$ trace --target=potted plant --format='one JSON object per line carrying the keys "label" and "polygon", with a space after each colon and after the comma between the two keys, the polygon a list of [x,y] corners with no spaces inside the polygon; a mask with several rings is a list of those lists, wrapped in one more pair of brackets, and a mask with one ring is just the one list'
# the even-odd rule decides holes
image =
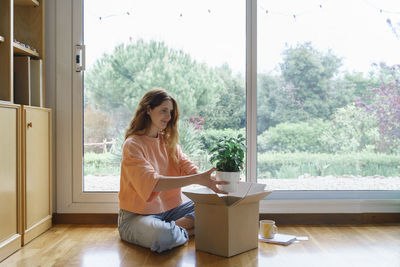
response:
{"label": "potted plant", "polygon": [[237,185],[240,179],[240,173],[242,169],[243,171],[244,158],[246,147],[244,143],[245,139],[241,133],[235,138],[233,137],[229,138],[225,136],[218,140],[215,146],[210,149],[211,155],[210,162],[214,165],[217,170],[216,175],[217,180],[229,181],[231,183],[227,185],[219,185],[219,188],[227,192],[235,192],[237,189]]}

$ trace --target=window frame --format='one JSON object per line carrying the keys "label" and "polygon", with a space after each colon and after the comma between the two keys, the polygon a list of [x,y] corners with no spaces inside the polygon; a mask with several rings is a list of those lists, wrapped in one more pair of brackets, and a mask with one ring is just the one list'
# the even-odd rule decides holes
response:
{"label": "window frame", "polygon": [[[47,24],[56,26],[46,26],[49,30],[46,37],[46,43],[49,55],[46,60],[47,65],[54,68],[47,68],[46,83],[50,83],[48,100],[49,106],[55,111],[53,115],[55,155],[56,198],[55,213],[116,213],[118,209],[118,198],[117,193],[100,192],[83,192],[83,143],[83,110],[82,106],[83,94],[83,73],[74,71],[74,56],[75,44],[83,44],[83,0],[56,0],[46,2],[46,12],[53,15],[48,16]],[[276,191],[260,202],[260,213],[353,213],[376,212],[400,212],[400,191],[299,191]],[[247,143],[248,147],[247,158],[247,181],[256,182],[257,148],[257,34],[257,0],[245,0],[246,4],[246,89]]]}

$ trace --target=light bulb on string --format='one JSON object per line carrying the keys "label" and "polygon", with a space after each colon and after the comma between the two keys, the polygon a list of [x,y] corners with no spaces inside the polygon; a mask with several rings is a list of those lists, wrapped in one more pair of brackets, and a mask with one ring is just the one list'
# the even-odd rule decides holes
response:
{"label": "light bulb on string", "polygon": [[127,12],[124,12],[120,14],[113,14],[105,16],[99,16],[99,20],[101,21],[105,19],[111,18],[112,17],[116,17],[126,15],[130,16],[131,13],[129,11],[125,11]]}
{"label": "light bulb on string", "polygon": [[381,13],[392,14],[398,14],[396,15],[400,14],[400,10],[390,10],[382,8],[381,8],[378,6],[374,4],[367,0],[362,0],[364,3],[377,10]]}
{"label": "light bulb on string", "polygon": [[322,9],[323,8],[323,4],[328,0],[321,0],[319,5],[311,7],[303,11],[294,13],[294,14],[289,11],[290,12],[283,12],[271,10],[268,9],[263,7],[261,4],[258,4],[258,5],[265,13],[267,15],[271,14],[272,15],[278,15],[285,16],[289,17],[289,16],[296,20],[298,16],[301,16],[314,12],[316,8]]}

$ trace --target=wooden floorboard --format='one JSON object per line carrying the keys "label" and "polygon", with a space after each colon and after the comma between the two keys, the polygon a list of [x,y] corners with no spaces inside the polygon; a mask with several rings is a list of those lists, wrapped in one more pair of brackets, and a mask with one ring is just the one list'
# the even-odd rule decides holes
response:
{"label": "wooden floorboard", "polygon": [[259,248],[238,255],[230,258],[224,258],[195,250],[194,237],[186,244],[170,251],[159,254],[152,252],[148,249],[129,244],[120,240],[117,227],[109,225],[68,225],[58,224],[3,261],[0,266],[142,266],[267,266],[324,266],[364,266],[400,267],[400,224],[386,225],[316,225],[279,226],[279,232],[301,236],[308,236],[309,240],[283,246],[264,243],[259,242]]}

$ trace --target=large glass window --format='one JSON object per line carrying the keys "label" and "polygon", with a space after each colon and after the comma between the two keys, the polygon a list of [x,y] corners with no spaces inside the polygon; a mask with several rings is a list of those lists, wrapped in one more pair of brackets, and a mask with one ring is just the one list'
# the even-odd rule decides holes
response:
{"label": "large glass window", "polygon": [[180,139],[184,151],[203,171],[210,167],[208,151],[218,138],[224,135],[235,136],[239,133],[245,134],[246,123],[245,102],[245,13],[245,1],[241,0],[196,1],[180,0],[165,1],[161,0],[116,0],[112,2],[104,0],[84,0],[84,40],[86,47],[86,70],[84,78],[84,191],[89,192],[119,191],[119,178],[121,151],[125,130],[141,98],[147,90],[158,87],[164,88],[177,99],[180,110]]}
{"label": "large glass window", "polygon": [[400,190],[400,185],[400,115],[400,67],[400,1],[386,1],[361,0],[349,1],[343,0],[331,1],[257,0],[257,36],[258,40],[257,55],[257,104],[257,164],[258,182],[266,183],[270,189],[279,190]]}

